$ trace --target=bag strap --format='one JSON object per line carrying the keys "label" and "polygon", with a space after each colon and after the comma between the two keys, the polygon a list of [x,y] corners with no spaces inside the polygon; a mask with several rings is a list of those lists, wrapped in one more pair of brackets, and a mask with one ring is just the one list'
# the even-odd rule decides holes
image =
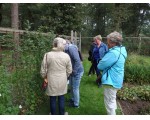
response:
{"label": "bag strap", "polygon": [[[108,70],[112,68],[118,61],[120,57],[121,53],[122,55],[121,50],[121,45],[120,48],[120,53],[118,59],[117,58],[116,62],[113,63],[106,71],[103,75],[106,73],[107,73],[107,75],[106,80],[108,77]],[[117,51],[118,51],[118,50],[117,49]]]}

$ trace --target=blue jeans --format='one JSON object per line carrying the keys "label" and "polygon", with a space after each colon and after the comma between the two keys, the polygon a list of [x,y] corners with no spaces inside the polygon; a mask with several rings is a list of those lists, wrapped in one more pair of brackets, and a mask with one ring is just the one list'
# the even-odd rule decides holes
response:
{"label": "blue jeans", "polygon": [[70,77],[71,93],[71,98],[74,103],[75,106],[79,106],[80,97],[79,90],[81,78],[82,77],[84,72],[81,72],[77,73],[77,74]]}
{"label": "blue jeans", "polygon": [[[59,115],[64,115],[65,111],[64,109],[65,107],[65,100],[64,95],[60,95],[62,96],[58,96],[58,102],[59,111]],[[50,107],[51,113],[52,115],[56,115],[56,98],[57,96],[50,96]]]}

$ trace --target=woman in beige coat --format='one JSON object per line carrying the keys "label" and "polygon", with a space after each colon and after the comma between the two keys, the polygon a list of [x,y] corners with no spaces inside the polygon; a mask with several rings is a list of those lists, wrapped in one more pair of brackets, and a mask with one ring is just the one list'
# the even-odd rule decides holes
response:
{"label": "woman in beige coat", "polygon": [[46,90],[46,93],[49,97],[50,95],[50,105],[51,113],[52,115],[56,115],[56,97],[58,97],[59,114],[62,115],[66,114],[65,113],[64,107],[65,101],[64,94],[68,93],[67,92],[67,78],[72,72],[72,68],[71,61],[69,55],[63,52],[66,42],[64,39],[60,38],[55,38],[53,42],[53,46],[52,51],[45,54],[42,62],[41,69],[41,74],[44,79],[45,77],[45,81],[48,82],[48,86]]}

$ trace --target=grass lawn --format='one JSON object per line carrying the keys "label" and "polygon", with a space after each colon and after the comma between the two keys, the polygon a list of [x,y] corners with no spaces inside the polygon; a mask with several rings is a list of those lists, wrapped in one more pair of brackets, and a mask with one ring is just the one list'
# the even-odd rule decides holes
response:
{"label": "grass lawn", "polygon": [[[88,60],[84,60],[83,64],[84,66],[84,74],[81,81],[80,88],[80,108],[71,108],[68,106],[68,102],[70,98],[69,93],[65,95],[66,101],[66,106],[65,108],[69,115],[107,115],[107,113],[104,105],[103,94],[103,88],[98,88],[98,87],[95,82],[96,76],[97,75],[87,76],[88,72],[89,69],[91,64],[90,63]],[[49,111],[50,111],[49,104],[49,100],[47,100],[47,103],[43,105],[37,113],[39,115],[48,115]],[[120,114],[120,109],[118,109],[117,112],[117,114]]]}

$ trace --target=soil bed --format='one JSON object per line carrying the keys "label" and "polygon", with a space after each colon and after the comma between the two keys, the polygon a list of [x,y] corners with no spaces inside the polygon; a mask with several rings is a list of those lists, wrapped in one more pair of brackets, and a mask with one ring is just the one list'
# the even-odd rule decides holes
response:
{"label": "soil bed", "polygon": [[118,100],[118,101],[120,104],[122,108],[123,113],[125,114],[123,115],[139,115],[141,110],[144,110],[149,108],[150,106],[150,101],[145,101],[137,100],[136,102],[132,103],[128,101],[122,100]]}

